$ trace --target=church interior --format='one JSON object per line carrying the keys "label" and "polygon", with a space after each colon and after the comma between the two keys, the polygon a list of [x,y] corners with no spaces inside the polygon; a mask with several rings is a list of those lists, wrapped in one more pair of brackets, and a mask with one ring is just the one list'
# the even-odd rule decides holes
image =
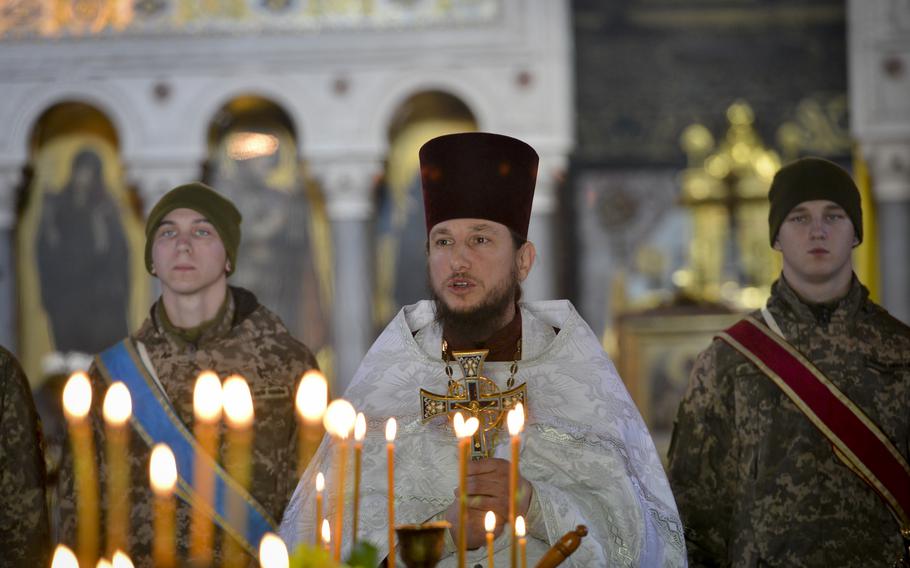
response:
{"label": "church interior", "polygon": [[418,149],[428,139],[451,132],[488,131],[521,138],[538,151],[540,163],[530,231],[539,259],[523,290],[526,300],[569,299],[600,338],[646,421],[662,456],[695,357],[717,332],[764,303],[780,270],[780,256],[767,246],[768,187],[779,167],[802,156],[823,156],[850,171],[862,192],[866,239],[854,252],[855,270],[874,298],[902,322],[910,321],[910,3],[904,0],[61,0],[0,0],[0,325],[0,342],[20,359],[34,391],[61,388],[52,379],[88,365],[91,356],[135,330],[160,292],[142,261],[145,217],[165,191],[189,181],[202,181],[232,199],[244,217],[237,270],[229,283],[252,290],[315,353],[335,395],[341,395],[371,343],[400,308],[428,296]]}

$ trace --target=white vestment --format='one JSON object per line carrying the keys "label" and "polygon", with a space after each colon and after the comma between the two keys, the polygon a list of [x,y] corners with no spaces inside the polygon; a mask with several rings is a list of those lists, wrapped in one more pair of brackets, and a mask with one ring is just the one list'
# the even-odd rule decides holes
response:
{"label": "white vestment", "polygon": [[[645,424],[598,339],[567,300],[521,304],[523,349],[514,385],[527,384],[527,419],[519,461],[521,475],[532,484],[540,515],[528,540],[528,566],[533,566],[550,545],[578,525],[585,524],[590,532],[564,566],[686,566],[683,530],[667,478]],[[400,424],[395,444],[395,524],[423,522],[435,517],[452,503],[457,485],[457,447],[450,423],[443,418],[422,425],[419,389],[446,394],[447,380],[441,354],[441,330],[434,320],[433,303],[425,301],[403,308],[370,348],[344,397],[367,416],[368,431],[364,446],[358,537],[377,545],[382,559],[387,553],[387,491],[385,421],[393,415]],[[315,533],[315,476],[320,470],[326,475],[325,514],[334,525],[337,445],[326,437],[305,472],[284,515],[280,533],[291,549],[301,542],[312,543]],[[483,374],[505,391],[510,362],[485,363]],[[352,472],[349,457],[346,484],[345,550],[350,549]],[[508,526],[496,542],[496,566],[509,565]],[[503,432],[497,439],[495,457],[509,459],[509,433]],[[486,550],[468,551],[467,566],[486,565]],[[456,554],[448,554],[438,566],[456,566]],[[453,364],[456,378],[462,378],[457,364]]]}

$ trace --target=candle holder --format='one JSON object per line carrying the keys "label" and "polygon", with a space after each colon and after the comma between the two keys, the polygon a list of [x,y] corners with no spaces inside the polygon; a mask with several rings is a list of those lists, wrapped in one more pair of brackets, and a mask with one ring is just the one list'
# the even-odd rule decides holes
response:
{"label": "candle holder", "polygon": [[[434,568],[440,560],[444,551],[444,534],[452,525],[446,521],[436,521],[420,524],[406,524],[395,527],[398,538],[400,557],[407,568]],[[396,554],[393,549],[389,554]]]}

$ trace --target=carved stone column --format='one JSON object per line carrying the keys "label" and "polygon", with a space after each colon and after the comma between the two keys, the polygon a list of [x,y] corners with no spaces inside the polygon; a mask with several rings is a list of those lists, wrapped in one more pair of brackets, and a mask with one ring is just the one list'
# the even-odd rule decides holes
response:
{"label": "carved stone column", "polygon": [[381,168],[379,157],[346,155],[337,157],[326,157],[311,161],[311,168],[315,177],[320,181],[327,200],[327,213],[332,224],[334,263],[334,297],[332,309],[332,332],[336,364],[333,391],[339,397],[345,390],[374,338],[372,311],[373,275],[373,256],[370,244],[370,223],[374,209],[372,192]]}
{"label": "carved stone column", "polygon": [[864,144],[864,151],[872,178],[877,209],[877,217],[882,300],[883,306],[897,318],[906,323],[910,322],[910,132],[908,138],[900,142],[873,142]]}
{"label": "carved stone column", "polygon": [[547,300],[556,299],[557,289],[557,280],[559,265],[555,257],[557,248],[554,234],[555,218],[559,197],[557,193],[566,168],[566,157],[562,155],[545,155],[541,154],[528,238],[534,244],[537,251],[537,259],[533,268],[523,286],[523,300],[528,301]]}
{"label": "carved stone column", "polygon": [[20,181],[21,172],[20,168],[2,168],[0,172],[0,344],[15,353],[17,349],[17,317],[16,308],[18,304],[17,299],[15,255],[14,246],[15,240],[17,187]]}

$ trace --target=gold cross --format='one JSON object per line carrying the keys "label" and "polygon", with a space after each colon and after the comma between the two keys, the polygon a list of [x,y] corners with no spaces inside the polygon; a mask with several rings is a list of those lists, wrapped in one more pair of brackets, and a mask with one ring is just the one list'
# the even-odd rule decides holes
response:
{"label": "gold cross", "polygon": [[488,457],[492,454],[493,446],[488,436],[495,437],[495,430],[502,424],[504,415],[520,402],[527,408],[527,388],[525,383],[501,393],[495,382],[482,375],[484,361],[490,350],[452,352],[461,369],[465,378],[459,380],[449,379],[447,395],[439,395],[420,388],[420,393],[423,424],[441,415],[452,416],[456,412],[462,412],[465,418],[477,417],[480,425],[473,439],[471,457],[477,459]]}

